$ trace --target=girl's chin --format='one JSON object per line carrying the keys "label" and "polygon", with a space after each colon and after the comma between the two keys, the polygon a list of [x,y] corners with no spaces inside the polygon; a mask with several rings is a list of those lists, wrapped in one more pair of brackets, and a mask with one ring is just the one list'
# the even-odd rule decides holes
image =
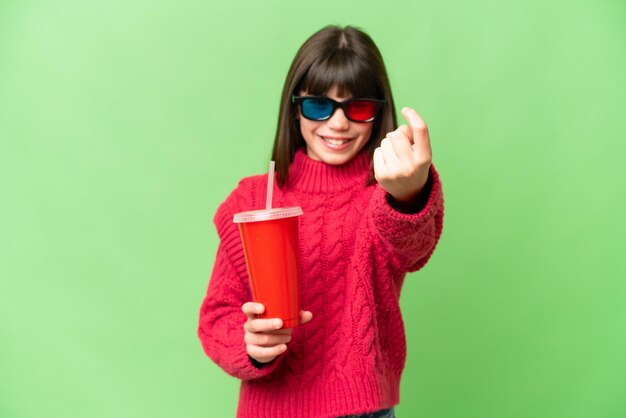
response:
{"label": "girl's chin", "polygon": [[329,165],[342,165],[348,162],[353,158],[353,154],[351,152],[345,153],[340,153],[321,152],[313,155],[309,154],[309,156],[316,160],[321,161]]}

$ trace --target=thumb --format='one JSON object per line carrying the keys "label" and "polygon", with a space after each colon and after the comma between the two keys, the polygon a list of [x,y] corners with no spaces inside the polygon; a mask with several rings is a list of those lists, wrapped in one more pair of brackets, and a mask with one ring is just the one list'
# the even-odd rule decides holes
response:
{"label": "thumb", "polygon": [[313,317],[313,316],[312,312],[308,311],[300,311],[300,324],[305,324],[311,321]]}

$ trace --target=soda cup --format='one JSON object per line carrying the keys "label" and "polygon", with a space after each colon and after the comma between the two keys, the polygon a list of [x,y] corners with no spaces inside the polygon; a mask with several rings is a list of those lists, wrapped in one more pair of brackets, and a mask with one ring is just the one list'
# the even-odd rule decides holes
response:
{"label": "soda cup", "polygon": [[262,303],[265,307],[265,312],[259,315],[260,318],[281,318],[283,322],[283,328],[291,328],[299,324],[300,303],[298,269],[298,239],[299,216],[303,214],[301,207],[287,207],[241,212],[234,215],[233,221],[238,224],[241,238],[254,302]]}

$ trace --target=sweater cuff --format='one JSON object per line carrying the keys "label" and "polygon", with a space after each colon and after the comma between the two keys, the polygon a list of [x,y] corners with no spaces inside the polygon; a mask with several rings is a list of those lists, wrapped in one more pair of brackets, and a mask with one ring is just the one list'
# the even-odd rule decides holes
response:
{"label": "sweater cuff", "polygon": [[272,374],[281,363],[283,355],[278,356],[272,362],[264,363],[257,362],[248,355],[245,344],[243,340],[243,335],[237,335],[236,339],[224,347],[221,352],[211,352],[212,350],[207,351],[208,355],[229,374],[241,380],[246,381],[255,380]]}
{"label": "sweater cuff", "polygon": [[384,223],[394,220],[413,222],[426,218],[434,216],[439,208],[441,197],[441,186],[439,176],[432,163],[429,172],[429,177],[423,191],[414,203],[410,205],[402,205],[395,201],[391,195],[387,192],[377,183],[372,202],[373,206],[373,214],[375,221],[380,221]]}
{"label": "sweater cuff", "polygon": [[417,214],[425,207],[432,193],[432,176],[429,171],[428,178],[422,190],[414,200],[409,202],[399,202],[390,194],[386,192],[386,198],[389,205],[391,207],[398,212],[406,214]]}
{"label": "sweater cuff", "polygon": [[[240,378],[242,380],[255,380],[269,375],[280,365],[283,355],[279,356],[272,361],[267,363],[262,363],[258,362],[249,356],[246,351],[245,356],[245,363],[240,365],[241,368],[238,372],[236,377]],[[244,350],[245,352],[245,345]]]}
{"label": "sweater cuff", "polygon": [[415,271],[425,264],[437,241],[441,231],[441,223],[443,215],[443,196],[439,177],[435,169],[431,166],[430,173],[431,183],[428,195],[424,195],[425,202],[422,208],[416,213],[404,213],[394,208],[388,199],[388,193],[378,184],[372,198],[370,210],[373,226],[381,240],[388,246],[397,262],[400,269],[408,271]]}

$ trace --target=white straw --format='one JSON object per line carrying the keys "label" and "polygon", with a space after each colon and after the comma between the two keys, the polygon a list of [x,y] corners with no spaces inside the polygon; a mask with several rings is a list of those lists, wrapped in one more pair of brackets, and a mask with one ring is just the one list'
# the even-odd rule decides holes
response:
{"label": "white straw", "polygon": [[272,199],[273,187],[274,177],[275,165],[275,161],[270,161],[269,165],[268,178],[267,188],[266,201],[266,210],[270,210],[272,206]]}

